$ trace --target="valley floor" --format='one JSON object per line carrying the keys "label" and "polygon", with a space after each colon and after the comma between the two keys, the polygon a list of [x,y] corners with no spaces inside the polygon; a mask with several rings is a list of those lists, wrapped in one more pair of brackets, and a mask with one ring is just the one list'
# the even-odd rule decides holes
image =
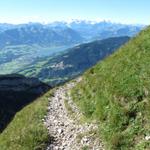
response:
{"label": "valley floor", "polygon": [[97,134],[98,128],[96,122],[88,123],[83,122],[81,123],[82,114],[78,109],[71,99],[69,91],[72,88],[76,85],[76,83],[81,81],[81,79],[80,78],[75,81],[69,83],[55,90],[54,93],[53,97],[49,98],[49,101],[48,114],[46,118],[45,122],[44,122],[49,131],[49,134],[54,137],[54,139],[51,144],[47,147],[47,150],[104,150],[102,142],[99,139]]}

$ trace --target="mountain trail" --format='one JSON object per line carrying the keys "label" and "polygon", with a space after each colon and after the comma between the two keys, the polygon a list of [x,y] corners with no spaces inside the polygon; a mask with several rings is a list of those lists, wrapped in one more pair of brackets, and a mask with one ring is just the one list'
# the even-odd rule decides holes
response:
{"label": "mountain trail", "polygon": [[71,82],[55,90],[54,93],[53,97],[49,98],[48,114],[46,118],[45,122],[44,122],[49,132],[50,136],[53,136],[53,140],[48,146],[46,150],[104,150],[102,142],[99,139],[97,133],[98,127],[96,123],[80,123],[80,119],[82,115],[82,114],[72,100],[70,94],[70,89],[74,87],[77,83],[81,81],[81,78],[79,78],[75,81]]}

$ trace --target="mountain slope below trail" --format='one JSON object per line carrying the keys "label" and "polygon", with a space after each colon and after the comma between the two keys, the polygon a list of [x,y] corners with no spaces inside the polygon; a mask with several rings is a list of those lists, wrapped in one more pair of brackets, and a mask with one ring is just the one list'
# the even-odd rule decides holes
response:
{"label": "mountain slope below trail", "polygon": [[66,150],[91,149],[104,150],[102,142],[98,139],[98,137],[96,133],[98,128],[96,122],[90,123],[80,123],[81,121],[80,120],[83,115],[81,113],[70,97],[70,89],[72,88],[83,79],[79,78],[63,86],[56,89],[55,90],[52,97],[49,98],[48,114],[45,121],[45,124],[49,131],[51,137],[52,135],[53,137],[51,142],[52,143],[48,145],[47,150]]}
{"label": "mountain slope below trail", "polygon": [[13,74],[9,74],[11,75],[1,75],[0,78],[0,133],[2,132],[13,119],[13,118],[17,112],[24,108],[27,105],[32,102],[43,94],[47,92],[51,87],[35,78],[27,78],[21,75]]}
{"label": "mountain slope below trail", "polygon": [[64,53],[53,58],[49,57],[48,58],[40,59],[36,61],[31,65],[26,67],[16,73],[22,74],[26,76],[39,78],[40,80],[50,84],[51,85],[56,85],[64,82],[77,76],[81,74],[87,69],[94,65],[99,61],[103,59],[114,52],[115,50],[124,44],[129,40],[129,37],[120,37],[116,38],[111,38],[103,40],[97,41],[96,41],[90,43],[79,45],[73,48],[69,49]]}
{"label": "mountain slope below trail", "polygon": [[122,47],[115,53],[103,61],[87,71],[83,76],[81,81],[78,85],[73,88],[72,93],[72,98],[80,108],[80,109],[85,115],[89,119],[96,119],[101,122],[100,125],[100,132],[103,138],[107,144],[107,149],[114,150],[150,150],[150,77],[150,70],[149,72],[150,64],[150,27],[141,32],[138,36],[129,41],[127,44]]}
{"label": "mountain slope below trail", "polygon": [[8,125],[2,133],[0,133],[0,150],[45,150],[49,141],[50,138],[48,133],[47,130],[43,124],[43,117],[47,114],[48,98],[51,94],[51,91],[48,91],[47,93],[40,97],[34,100],[35,101],[26,106],[16,113],[16,114],[13,119]]}
{"label": "mountain slope below trail", "polygon": [[47,130],[43,124],[43,117],[46,115],[47,111],[48,101],[48,97],[50,97],[51,93],[51,88],[48,84],[43,83],[37,79],[33,78],[27,78],[23,76],[15,74],[8,74],[10,75],[6,75],[0,76],[0,150],[43,150],[46,148],[47,144],[49,141],[49,136]]}

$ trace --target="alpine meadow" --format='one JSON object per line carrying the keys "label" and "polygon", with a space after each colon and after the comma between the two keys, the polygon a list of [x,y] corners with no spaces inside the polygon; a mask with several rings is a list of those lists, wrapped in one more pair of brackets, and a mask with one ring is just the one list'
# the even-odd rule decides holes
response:
{"label": "alpine meadow", "polygon": [[146,0],[121,0],[81,0],[72,1],[66,0],[49,0],[45,1],[29,0],[24,1],[16,0],[6,0],[0,2],[0,106],[0,150],[150,150],[150,25],[150,8],[149,10],[150,2]]}

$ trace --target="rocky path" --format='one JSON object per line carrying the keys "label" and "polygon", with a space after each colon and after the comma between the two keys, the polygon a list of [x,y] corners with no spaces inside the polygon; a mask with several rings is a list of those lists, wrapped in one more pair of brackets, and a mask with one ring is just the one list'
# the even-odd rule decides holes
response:
{"label": "rocky path", "polygon": [[[50,98],[50,103],[48,109],[49,110],[48,115],[46,119],[45,124],[49,130],[49,134],[54,137],[54,141],[48,146],[46,150],[104,150],[102,145],[97,136],[96,137],[97,126],[95,123],[87,124],[89,123],[81,124],[80,125],[79,120],[82,114],[80,112],[72,100],[69,92],[72,87],[74,87],[77,82],[80,82],[81,79],[77,79],[76,82],[72,82],[67,84],[67,85],[60,87],[55,91],[53,97]],[[70,114],[70,110],[71,112],[73,115]]]}

